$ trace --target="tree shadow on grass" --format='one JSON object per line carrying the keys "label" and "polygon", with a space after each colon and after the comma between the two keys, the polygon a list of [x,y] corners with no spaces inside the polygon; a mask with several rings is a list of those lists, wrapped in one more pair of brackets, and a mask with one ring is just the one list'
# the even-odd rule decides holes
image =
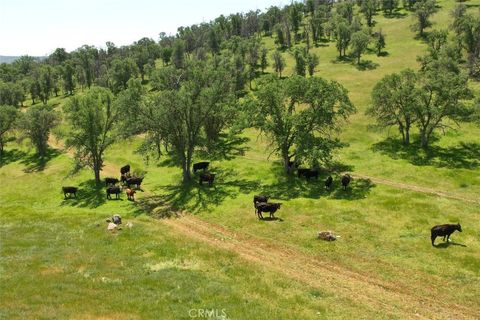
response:
{"label": "tree shadow on grass", "polygon": [[[93,179],[81,183],[78,187],[77,197],[64,199],[61,204],[63,206],[70,206],[84,208],[96,208],[106,203],[107,199],[106,196],[106,192],[103,184],[97,184]],[[122,201],[121,197],[119,200],[110,200],[113,201]],[[115,199],[114,195],[112,199]]]}
{"label": "tree shadow on grass", "polygon": [[357,178],[359,179],[353,179],[345,191],[340,183],[337,188],[333,191],[330,197],[334,199],[355,200],[363,199],[367,197],[373,187],[376,185],[369,179]]}
{"label": "tree shadow on grass", "polygon": [[[197,159],[202,159],[214,161],[227,160],[231,160],[239,156],[242,156],[250,149],[244,144],[249,141],[249,138],[244,137],[240,137],[236,135],[221,134],[218,140],[214,142],[210,145],[208,149],[206,148],[203,150],[198,150],[197,155]],[[170,155],[159,163],[159,166],[163,166],[174,167],[178,166],[178,160],[172,152]]]}
{"label": "tree shadow on grass", "polygon": [[434,247],[437,249],[445,249],[451,246],[454,246],[467,247],[466,245],[458,243],[451,241],[449,242],[443,242],[435,245]]}
{"label": "tree shadow on grass", "polygon": [[358,70],[361,71],[365,71],[372,70],[376,69],[379,65],[379,64],[374,62],[370,60],[361,60],[361,62],[355,65]]}
{"label": "tree shadow on grass", "polygon": [[21,163],[27,167],[24,170],[25,174],[26,173],[40,172],[44,170],[48,162],[60,155],[61,153],[59,150],[55,149],[48,149],[45,156],[41,157],[36,154],[25,155],[22,159]]}
{"label": "tree shadow on grass", "polygon": [[454,169],[464,168],[462,169],[477,169],[480,165],[480,143],[461,143],[455,146],[443,147],[436,145],[430,145],[428,149],[423,149],[417,144],[412,144],[408,146],[403,145],[400,140],[393,138],[387,138],[387,139],[373,145],[373,151],[387,155],[393,159],[401,159],[409,161],[412,165],[423,166],[429,165]]}
{"label": "tree shadow on grass", "polygon": [[480,4],[466,4],[464,5],[468,8],[476,8],[480,7]]}
{"label": "tree shadow on grass", "polygon": [[237,178],[238,174],[231,170],[216,169],[214,173],[216,174],[215,181],[211,187],[207,184],[200,185],[195,175],[190,183],[186,184],[165,185],[157,187],[153,190],[159,192],[159,194],[145,197],[136,201],[138,209],[134,214],[138,215],[146,212],[150,215],[157,218],[166,218],[178,215],[179,212],[185,211],[194,214],[212,207],[220,205],[227,199],[232,199],[243,193],[252,193],[260,188],[259,182],[242,179]]}
{"label": "tree shadow on grass", "polygon": [[[319,179],[313,179],[307,180],[304,178],[300,178],[295,175],[289,176],[281,176],[276,183],[269,185],[262,186],[261,193],[269,196],[275,199],[285,200],[286,201],[297,198],[304,198],[317,199],[323,197],[334,199],[356,200],[365,198],[369,194],[371,189],[375,186],[370,180],[364,179],[357,179],[353,180],[346,191],[343,190],[341,184],[341,175],[335,174],[324,170],[320,172]],[[334,181],[330,190],[325,188],[325,180],[330,175],[333,177]]]}
{"label": "tree shadow on grass", "polygon": [[2,155],[0,158],[0,168],[9,164],[12,163],[16,162],[26,157],[28,155],[25,152],[17,149],[13,149],[9,150],[4,150]]}
{"label": "tree shadow on grass", "polygon": [[408,13],[397,11],[399,10],[395,10],[391,13],[384,13],[384,17],[388,19],[401,19],[405,18],[408,14]]}
{"label": "tree shadow on grass", "polygon": [[331,60],[331,63],[334,64],[340,64],[345,63],[343,64],[354,63],[356,60],[357,59],[349,56],[346,56],[338,57],[338,55],[335,59]]}
{"label": "tree shadow on grass", "polygon": [[222,134],[219,139],[212,144],[207,150],[201,151],[198,153],[199,157],[212,160],[231,160],[238,156],[243,156],[248,149],[248,147],[244,144],[249,141],[249,138],[236,136],[237,135],[230,135]]}

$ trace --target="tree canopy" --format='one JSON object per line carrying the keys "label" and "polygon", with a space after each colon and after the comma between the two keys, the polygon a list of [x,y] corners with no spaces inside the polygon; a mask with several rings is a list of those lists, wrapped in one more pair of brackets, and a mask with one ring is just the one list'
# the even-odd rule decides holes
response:
{"label": "tree canopy", "polygon": [[294,158],[300,162],[308,162],[317,166],[321,163],[328,163],[332,156],[332,151],[342,145],[336,136],[343,123],[356,110],[348,97],[347,90],[337,82],[329,81],[316,77],[305,78],[300,76],[296,76],[283,80],[275,76],[268,76],[262,80],[258,90],[254,94],[249,104],[253,124],[271,138],[271,144],[272,152],[276,152],[281,156],[286,172],[290,172],[289,161]]}

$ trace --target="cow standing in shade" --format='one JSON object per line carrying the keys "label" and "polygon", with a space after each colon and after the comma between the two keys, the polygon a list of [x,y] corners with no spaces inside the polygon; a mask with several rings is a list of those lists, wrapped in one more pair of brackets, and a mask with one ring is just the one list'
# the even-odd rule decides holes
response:
{"label": "cow standing in shade", "polygon": [[331,190],[331,188],[333,184],[333,180],[332,176],[329,176],[325,181],[325,187],[327,190]]}
{"label": "cow standing in shade", "polygon": [[346,174],[342,177],[341,182],[343,187],[345,191],[346,191],[346,190],[352,179],[352,177],[348,174]]}
{"label": "cow standing in shade", "polygon": [[109,185],[115,185],[120,181],[116,178],[112,178],[108,177],[106,178],[105,179],[105,184],[108,188]]}
{"label": "cow standing in shade", "polygon": [[68,194],[68,197],[72,197],[70,196],[74,195],[72,196],[76,198],[76,193],[78,192],[78,188],[77,187],[73,187],[70,186],[66,187],[62,187],[62,190],[64,194],[64,198],[66,199]]}
{"label": "cow standing in shade", "polygon": [[209,186],[212,186],[215,178],[215,174],[209,173],[201,173],[199,179],[199,184],[202,185],[203,185],[203,182],[208,182]]}
{"label": "cow standing in shade", "polygon": [[128,188],[131,188],[132,185],[136,186],[136,188],[140,188],[144,178],[142,177],[132,177],[127,179],[126,182]]}
{"label": "cow standing in shade", "polygon": [[195,173],[199,170],[203,170],[204,172],[208,169],[209,165],[209,162],[201,162],[193,164],[193,172]]}
{"label": "cow standing in shade", "polygon": [[119,199],[122,191],[120,187],[116,186],[112,187],[108,187],[106,190],[107,199],[112,199],[111,195],[114,194],[117,200],[118,199]]}

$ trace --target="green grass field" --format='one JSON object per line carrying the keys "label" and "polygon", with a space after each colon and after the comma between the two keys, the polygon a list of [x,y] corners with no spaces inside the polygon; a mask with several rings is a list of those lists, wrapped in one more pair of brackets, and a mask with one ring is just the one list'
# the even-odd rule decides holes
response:
{"label": "green grass field", "polygon": [[[251,129],[245,132],[244,154],[233,153],[228,160],[214,160],[211,165],[218,176],[214,187],[199,187],[196,182],[181,186],[181,171],[164,158],[146,163],[135,151],[142,140],[136,138],[114,145],[107,153],[104,176],[117,175],[119,166],[130,163],[134,170],[147,171],[143,192],[138,192],[136,203],[128,202],[124,194],[121,201],[106,201],[103,188],[95,186],[92,173],[86,169],[72,175],[73,161],[67,152],[53,148],[45,164],[38,161],[27,144],[10,143],[0,169],[0,313],[0,319],[190,319],[201,310],[215,311],[211,319],[372,319],[474,319],[480,317],[480,246],[477,238],[480,233],[480,127],[469,123],[438,137],[429,152],[420,152],[417,147],[400,148],[395,130],[380,132],[367,129],[373,120],[363,115],[370,102],[371,88],[385,75],[408,67],[418,69],[416,57],[424,53],[426,45],[410,31],[411,16],[400,14],[398,18],[386,18],[379,13],[375,29],[381,28],[387,36],[387,56],[381,57],[368,53],[362,59],[377,67],[363,72],[350,62],[337,62],[334,42],[314,50],[322,60],[316,75],[338,81],[346,87],[358,110],[340,137],[350,145],[336,155],[337,162],[355,177],[350,189],[342,192],[337,176],[333,192],[324,191],[323,180],[308,182],[283,176],[280,162],[273,156],[268,159],[267,139]],[[251,197],[262,192],[283,203],[275,221],[259,221],[254,213]],[[453,243],[431,247],[429,230],[433,225],[461,222],[464,232],[452,234]],[[448,28],[453,1],[442,0],[433,28]],[[117,212],[124,218],[123,231],[107,232],[105,219]],[[333,230],[341,237],[333,244],[316,240],[316,233],[321,230]],[[78,199],[64,200],[61,185],[79,185],[81,193]],[[286,51],[287,65],[286,75],[292,73],[293,59]],[[472,11],[480,5],[480,0],[467,2]],[[65,98],[56,98],[51,103],[62,105]],[[169,219],[157,219],[167,214],[180,215]],[[266,38],[264,43],[271,48],[274,40]]]}

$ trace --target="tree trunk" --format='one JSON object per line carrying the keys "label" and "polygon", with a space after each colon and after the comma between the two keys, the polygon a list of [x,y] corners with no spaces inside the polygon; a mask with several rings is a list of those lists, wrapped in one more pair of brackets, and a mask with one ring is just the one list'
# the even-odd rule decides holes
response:
{"label": "tree trunk", "polygon": [[427,130],[421,130],[420,135],[421,133],[421,144],[422,148],[426,149],[428,146],[429,141],[429,137],[426,131]]}
{"label": "tree trunk", "polygon": [[94,170],[95,177],[95,181],[98,185],[101,182],[100,177],[100,171],[98,167],[95,167]]}
{"label": "tree trunk", "polygon": [[183,174],[183,183],[188,183],[191,179],[191,174],[190,169],[186,162],[185,160],[182,166]]}
{"label": "tree trunk", "polygon": [[410,128],[408,125],[405,130],[404,145],[409,145],[410,143],[410,134],[409,132]]}
{"label": "tree trunk", "polygon": [[93,168],[95,177],[95,181],[98,185],[101,181],[100,176],[101,164],[102,162],[99,156],[94,156],[93,161]]}
{"label": "tree trunk", "polygon": [[283,155],[284,167],[286,174],[290,175],[291,173],[291,167],[289,165],[290,157],[289,159],[288,153]]}
{"label": "tree trunk", "polygon": [[359,66],[360,63],[361,55],[359,54],[357,58],[357,63]]}
{"label": "tree trunk", "polygon": [[191,178],[191,172],[190,168],[191,164],[191,160],[193,152],[192,150],[188,150],[187,153],[186,157],[183,160],[182,166],[183,174],[183,182],[186,183],[190,182]]}

